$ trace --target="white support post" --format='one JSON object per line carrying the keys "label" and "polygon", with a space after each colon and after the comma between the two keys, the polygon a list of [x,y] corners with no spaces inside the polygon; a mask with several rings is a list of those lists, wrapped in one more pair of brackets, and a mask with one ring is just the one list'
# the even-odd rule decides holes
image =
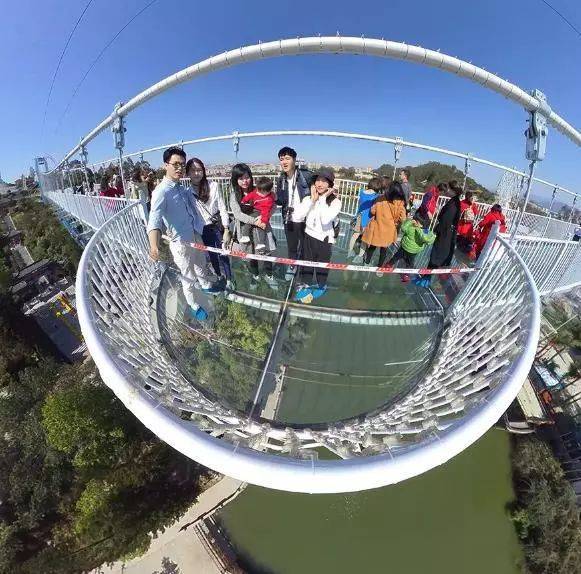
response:
{"label": "white support post", "polygon": [[395,180],[397,168],[401,155],[403,149],[402,138],[397,136],[394,145],[394,164],[392,180],[396,181]]}
{"label": "white support post", "polygon": [[471,163],[472,154],[469,153],[465,159],[464,178],[462,188],[463,191],[465,191],[467,180],[467,178],[471,168],[472,162]]}
{"label": "white support post", "polygon": [[86,185],[87,189],[86,193],[88,194],[91,192],[90,185],[87,173],[88,153],[85,145],[81,143],[80,154],[82,167]]}
{"label": "white support post", "polygon": [[233,146],[235,154],[236,160],[238,160],[238,155],[239,151],[240,143],[239,131],[234,131],[232,135],[233,139]]}
{"label": "white support post", "polygon": [[549,211],[548,216],[547,222],[542,234],[542,237],[546,237],[546,234],[552,218],[552,208],[558,191],[558,187],[555,187],[552,193],[552,195],[550,203],[548,210]]}
{"label": "white support post", "polygon": [[123,151],[125,143],[125,135],[126,129],[123,116],[119,115],[119,109],[124,105],[120,102],[114,107],[114,113],[116,117],[112,125],[111,129],[114,135],[115,146],[118,151],[119,157],[119,166],[125,198],[129,199],[129,192],[127,188],[123,168]]}
{"label": "white support post", "polygon": [[569,216],[567,229],[566,233],[566,237],[568,240],[570,232],[575,211],[575,207],[577,200],[577,196],[574,196],[570,214]]}
{"label": "white support post", "polygon": [[529,173],[525,195],[522,207],[518,212],[514,221],[513,222],[513,228],[511,232],[510,238],[510,242],[512,243],[524,216],[529,199],[530,193],[531,191],[534,173],[535,172],[536,160],[532,160],[529,166]]}

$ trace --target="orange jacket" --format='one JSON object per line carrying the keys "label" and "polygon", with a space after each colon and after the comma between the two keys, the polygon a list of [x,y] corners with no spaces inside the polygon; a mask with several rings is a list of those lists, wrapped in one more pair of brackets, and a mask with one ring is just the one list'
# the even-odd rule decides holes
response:
{"label": "orange jacket", "polygon": [[371,207],[371,212],[372,218],[366,227],[363,234],[362,239],[364,243],[378,247],[386,247],[396,242],[397,238],[399,224],[406,218],[405,202],[400,200],[389,201],[385,198],[381,198]]}

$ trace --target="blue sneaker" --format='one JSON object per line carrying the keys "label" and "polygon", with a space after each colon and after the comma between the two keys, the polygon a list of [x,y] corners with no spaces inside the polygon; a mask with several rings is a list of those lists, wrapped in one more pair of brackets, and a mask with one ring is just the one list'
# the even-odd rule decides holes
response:
{"label": "blue sneaker", "polygon": [[323,295],[327,292],[327,286],[319,287],[318,285],[314,285],[316,286],[311,287],[311,292],[313,299],[317,299]]}
{"label": "blue sneaker", "polygon": [[413,279],[414,284],[423,288],[430,288],[431,284],[431,276],[418,276]]}
{"label": "blue sneaker", "polygon": [[224,289],[225,285],[221,282],[217,282],[213,284],[206,288],[202,288],[202,292],[203,292],[210,295],[215,295],[222,292]]}
{"label": "blue sneaker", "polygon": [[203,321],[207,320],[209,316],[207,312],[202,306],[198,306],[198,308],[194,309],[190,307],[190,316],[195,319],[199,321]]}

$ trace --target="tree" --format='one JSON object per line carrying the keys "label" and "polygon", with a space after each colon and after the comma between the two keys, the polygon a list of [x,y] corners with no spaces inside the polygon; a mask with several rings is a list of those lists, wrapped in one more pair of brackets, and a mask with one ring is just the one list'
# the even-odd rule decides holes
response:
{"label": "tree", "polygon": [[[453,166],[434,161],[412,167],[406,166],[411,172],[410,184],[414,192],[423,192],[426,188],[441,182],[448,182],[452,180],[458,180],[461,184],[464,179],[464,172]],[[495,197],[490,191],[470,177],[466,178],[466,189],[476,192],[476,200],[491,203],[494,201]],[[375,171],[380,175],[392,177],[394,165],[388,164],[383,164]]]}
{"label": "tree", "polygon": [[45,574],[62,574],[89,571],[105,562],[110,562],[145,551],[150,544],[150,534],[175,521],[198,496],[207,471],[160,441],[135,419],[101,382],[91,362],[76,366],[59,364],[43,356],[42,351],[33,347],[19,333],[20,315],[9,301],[0,296],[0,508],[0,573]]}
{"label": "tree", "polygon": [[511,516],[518,534],[522,542],[528,569],[534,574],[548,573],[555,574],[579,574],[581,570],[581,524],[577,507],[575,493],[565,478],[562,468],[552,454],[548,446],[535,437],[520,437],[515,440],[513,452],[513,470],[517,501],[511,511]]}
{"label": "tree", "polygon": [[81,250],[58,220],[51,208],[37,201],[28,199],[21,202],[13,214],[13,218],[18,228],[24,231],[24,242],[34,259],[38,260],[46,258],[60,263],[68,274],[74,275],[80,259]]}
{"label": "tree", "polygon": [[49,444],[54,448],[70,456],[75,467],[108,467],[120,460],[130,440],[124,429],[127,427],[131,428],[134,424],[127,411],[113,395],[105,388],[88,383],[82,383],[59,391],[48,396],[42,408],[42,423]]}
{"label": "tree", "polygon": [[12,278],[12,274],[9,266],[2,255],[3,253],[0,256],[0,294],[5,294],[8,290],[10,286]]}
{"label": "tree", "polygon": [[355,178],[356,170],[354,167],[349,167],[347,168],[342,168],[339,172],[339,174],[341,178],[353,180]]}
{"label": "tree", "polygon": [[393,175],[394,167],[393,165],[388,163],[384,163],[375,170],[376,173],[381,176],[386,176],[391,178]]}

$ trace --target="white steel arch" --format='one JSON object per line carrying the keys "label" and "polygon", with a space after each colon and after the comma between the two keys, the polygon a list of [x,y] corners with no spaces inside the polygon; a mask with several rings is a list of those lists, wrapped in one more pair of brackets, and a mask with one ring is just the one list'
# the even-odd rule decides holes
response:
{"label": "white steel arch", "polygon": [[320,36],[279,40],[242,47],[206,59],[169,76],[138,94],[117,109],[90,132],[64,157],[58,167],[72,157],[119,117],[123,117],[152,98],[177,85],[191,80],[198,76],[249,62],[276,57],[321,53],[366,55],[408,61],[439,69],[465,78],[502,95],[530,111],[540,111],[552,125],[577,145],[581,145],[581,133],[547,106],[517,86],[481,68],[457,58],[429,49],[381,39],[370,39],[358,37]]}

